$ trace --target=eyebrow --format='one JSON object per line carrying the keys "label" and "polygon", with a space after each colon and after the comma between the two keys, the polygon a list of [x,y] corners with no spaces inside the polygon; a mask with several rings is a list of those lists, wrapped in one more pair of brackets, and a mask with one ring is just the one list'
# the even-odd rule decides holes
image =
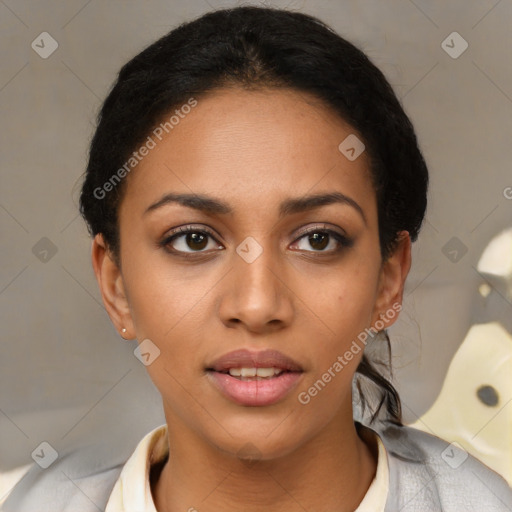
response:
{"label": "eyebrow", "polygon": [[[348,196],[339,192],[332,192],[328,193],[322,193],[296,198],[288,198],[281,203],[279,209],[279,218],[289,215],[303,212],[327,205],[334,204],[344,204],[350,206],[358,212],[367,225],[367,220],[364,211],[357,202]],[[224,215],[233,213],[232,207],[220,200],[213,197],[202,194],[172,193],[167,193],[144,211],[144,215],[157,209],[165,205],[176,203],[186,207],[192,208],[208,214]]]}

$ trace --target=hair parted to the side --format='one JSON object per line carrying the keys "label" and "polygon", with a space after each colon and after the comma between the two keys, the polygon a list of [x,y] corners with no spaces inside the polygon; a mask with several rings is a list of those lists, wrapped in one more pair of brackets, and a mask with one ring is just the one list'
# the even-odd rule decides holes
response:
{"label": "hair parted to the side", "polygon": [[[428,171],[412,125],[386,78],[364,53],[321,21],[307,14],[267,7],[243,6],[209,12],[194,20],[180,25],[142,51],[123,66],[98,115],[98,125],[90,145],[89,158],[80,197],[80,211],[92,236],[101,232],[116,261],[120,265],[118,209],[126,184],[126,178],[99,199],[96,192],[124,165],[134,151],[166,116],[193,98],[199,101],[202,95],[223,87],[262,88],[289,88],[314,95],[352,126],[364,143],[369,160],[373,187],[376,191],[381,254],[384,261],[395,249],[400,231],[408,231],[412,241],[416,240],[425,214],[427,202]],[[358,374],[376,385],[379,396],[373,410],[372,422],[384,405],[391,421],[401,424],[400,399],[393,385],[377,371],[365,354],[357,370]],[[389,336],[384,331],[388,346],[390,351]]]}

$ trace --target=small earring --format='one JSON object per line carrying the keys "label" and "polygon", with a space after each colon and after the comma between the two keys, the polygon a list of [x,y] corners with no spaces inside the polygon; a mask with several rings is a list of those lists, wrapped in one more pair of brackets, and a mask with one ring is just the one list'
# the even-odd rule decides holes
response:
{"label": "small earring", "polygon": [[[126,328],[122,328],[122,334],[124,334],[128,331],[127,330]],[[123,338],[123,339],[125,338],[121,335]]]}

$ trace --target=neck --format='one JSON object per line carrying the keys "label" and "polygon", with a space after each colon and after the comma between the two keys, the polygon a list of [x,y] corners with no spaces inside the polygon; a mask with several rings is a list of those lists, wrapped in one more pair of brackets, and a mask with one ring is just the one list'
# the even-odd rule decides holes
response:
{"label": "neck", "polygon": [[287,455],[277,459],[248,462],[230,456],[209,444],[192,432],[181,428],[168,420],[170,455],[152,489],[156,508],[160,512],[191,511],[210,512],[221,510],[243,510],[247,512],[260,511],[265,507],[276,512],[302,512],[306,510],[346,512],[355,510],[365,495],[376,472],[377,447],[375,441],[367,429],[359,436],[352,418],[340,413],[324,430]]}

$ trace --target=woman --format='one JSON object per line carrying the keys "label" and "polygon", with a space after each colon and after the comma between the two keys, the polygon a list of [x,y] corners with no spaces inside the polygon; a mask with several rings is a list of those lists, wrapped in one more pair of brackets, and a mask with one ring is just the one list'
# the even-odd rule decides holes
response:
{"label": "woman", "polygon": [[512,492],[503,479],[457,447],[401,424],[400,400],[392,385],[363,352],[367,344],[390,346],[386,329],[395,322],[402,306],[404,284],[411,265],[411,242],[416,241],[426,209],[428,173],[412,126],[384,76],[363,53],[319,21],[304,14],[268,8],[244,7],[213,12],[177,28],[125,64],[101,111],[81,195],[81,211],[93,236],[92,261],[107,312],[123,339],[138,339],[138,355],[162,396],[166,423],[146,435],[125,465],[91,476],[87,504],[78,487],[62,499],[59,510],[156,511],[405,511],[512,510]]}

